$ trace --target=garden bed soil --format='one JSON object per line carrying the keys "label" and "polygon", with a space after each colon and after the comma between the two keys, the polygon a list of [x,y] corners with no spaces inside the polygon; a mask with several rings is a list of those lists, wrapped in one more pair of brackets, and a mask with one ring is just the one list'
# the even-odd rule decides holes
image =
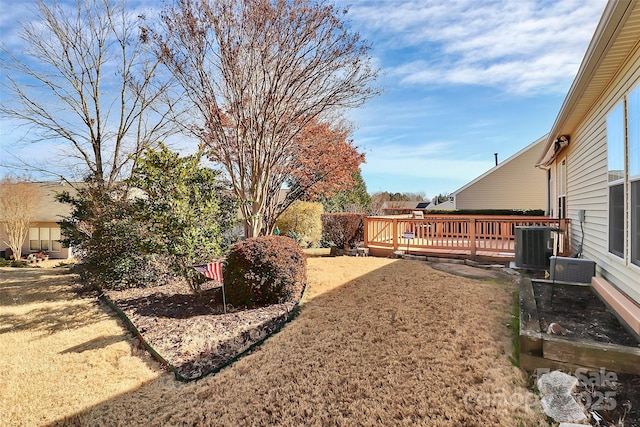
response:
{"label": "garden bed soil", "polygon": [[215,281],[205,283],[199,294],[194,294],[185,284],[177,283],[148,288],[106,291],[105,295],[119,307],[134,325],[145,341],[167,361],[185,379],[194,379],[215,371],[281,326],[288,319],[298,302],[291,302],[250,309],[236,309],[228,304],[226,314],[224,310],[221,286]]}
{"label": "garden bed soil", "polygon": [[[639,347],[638,340],[625,328],[589,286],[552,284],[544,282],[534,281],[532,282],[539,318],[541,331],[546,332],[552,323],[560,325],[562,332],[557,335],[570,340],[587,340],[633,347]],[[592,425],[610,425],[629,427],[640,427],[640,375],[614,373],[614,381],[605,381],[595,384],[581,384],[575,392],[583,405],[593,414],[591,420]],[[607,391],[614,401],[607,403],[603,399]],[[602,420],[598,423],[598,416]]]}
{"label": "garden bed soil", "polygon": [[543,282],[532,281],[538,311],[541,331],[546,332],[552,323],[562,326],[562,336],[568,339],[578,340],[579,339],[635,347],[639,345],[638,341],[621,323],[589,286],[551,284]]}

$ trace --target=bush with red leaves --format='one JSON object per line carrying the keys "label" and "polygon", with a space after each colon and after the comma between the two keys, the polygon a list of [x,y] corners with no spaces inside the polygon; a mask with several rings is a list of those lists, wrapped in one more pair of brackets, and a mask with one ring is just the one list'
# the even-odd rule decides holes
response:
{"label": "bush with red leaves", "polygon": [[227,264],[223,272],[223,276],[227,301],[237,307],[252,307],[298,300],[301,296],[306,278],[306,261],[301,246],[291,238],[283,236],[262,236],[245,240],[234,245],[227,258]]}
{"label": "bush with red leaves", "polygon": [[352,246],[358,241],[363,240],[364,222],[365,214],[355,213],[327,213],[321,215],[323,234],[323,242],[326,242],[330,246],[341,248],[345,246]]}

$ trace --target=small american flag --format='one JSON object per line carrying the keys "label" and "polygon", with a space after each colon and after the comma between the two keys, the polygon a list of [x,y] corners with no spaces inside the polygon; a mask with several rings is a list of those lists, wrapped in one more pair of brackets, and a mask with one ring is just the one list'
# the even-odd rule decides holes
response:
{"label": "small american flag", "polygon": [[223,282],[222,268],[222,264],[221,260],[216,262],[206,263],[204,264],[194,265],[194,268],[204,275],[204,276],[208,278],[219,282]]}

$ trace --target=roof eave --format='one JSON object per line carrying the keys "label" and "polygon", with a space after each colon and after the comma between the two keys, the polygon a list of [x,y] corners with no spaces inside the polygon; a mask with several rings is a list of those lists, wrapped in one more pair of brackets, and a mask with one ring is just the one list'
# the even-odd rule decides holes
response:
{"label": "roof eave", "polygon": [[601,62],[634,6],[637,0],[624,1],[610,0],[607,4],[592,38],[576,76],[563,103],[549,134],[543,151],[536,165],[541,167],[545,156],[557,137],[563,134],[571,134],[575,129],[565,129],[566,122],[570,119],[576,106],[581,100],[581,95],[592,79]]}

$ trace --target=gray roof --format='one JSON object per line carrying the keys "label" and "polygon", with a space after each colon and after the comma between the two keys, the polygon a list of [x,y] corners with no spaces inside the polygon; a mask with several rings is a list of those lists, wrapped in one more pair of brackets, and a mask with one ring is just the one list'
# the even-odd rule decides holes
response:
{"label": "gray roof", "polygon": [[382,206],[382,209],[389,210],[422,210],[427,209],[431,202],[429,201],[385,201]]}

